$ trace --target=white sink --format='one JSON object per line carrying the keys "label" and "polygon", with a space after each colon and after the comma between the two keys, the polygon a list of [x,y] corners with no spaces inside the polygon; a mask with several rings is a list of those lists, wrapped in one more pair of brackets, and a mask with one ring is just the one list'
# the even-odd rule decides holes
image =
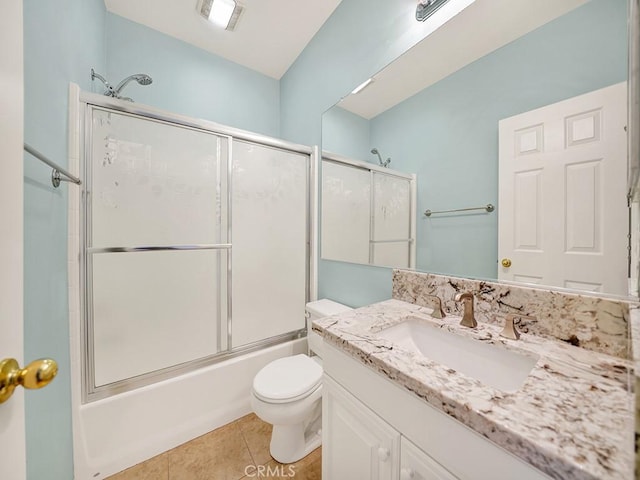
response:
{"label": "white sink", "polygon": [[379,332],[376,335],[393,343],[406,350],[418,353],[432,360],[475,379],[491,387],[507,392],[517,391],[525,381],[538,360],[537,356],[517,353],[494,345],[486,344],[481,341],[452,333],[435,326],[409,319]]}

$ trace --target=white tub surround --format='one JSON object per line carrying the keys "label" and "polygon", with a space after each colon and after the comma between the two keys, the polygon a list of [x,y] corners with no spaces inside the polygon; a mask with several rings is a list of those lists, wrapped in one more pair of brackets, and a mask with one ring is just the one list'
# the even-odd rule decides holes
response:
{"label": "white tub surround", "polygon": [[[632,479],[633,465],[633,397],[629,385],[632,363],[628,360],[530,334],[523,333],[520,340],[509,340],[499,336],[501,328],[481,321],[476,329],[460,327],[460,316],[450,315],[441,320],[430,317],[433,309],[397,300],[390,300],[313,322],[313,330],[321,334],[325,340],[428,403],[529,464],[555,479]],[[403,349],[377,336],[377,332],[409,318],[414,316],[419,320],[496,347],[540,356],[523,386],[513,393],[502,392],[423,356]]]}
{"label": "white tub surround", "polygon": [[629,316],[630,309],[637,308],[637,304],[613,298],[604,298],[588,294],[568,293],[541,287],[530,287],[399,270],[393,270],[393,298],[415,304],[432,308],[434,300],[430,296],[438,296],[442,301],[444,310],[447,314],[462,315],[462,305],[453,299],[458,292],[470,292],[474,294],[475,314],[478,322],[503,325],[505,316],[510,313],[533,317],[518,320],[519,330],[546,338],[561,340],[586,349],[627,359],[631,358]]}

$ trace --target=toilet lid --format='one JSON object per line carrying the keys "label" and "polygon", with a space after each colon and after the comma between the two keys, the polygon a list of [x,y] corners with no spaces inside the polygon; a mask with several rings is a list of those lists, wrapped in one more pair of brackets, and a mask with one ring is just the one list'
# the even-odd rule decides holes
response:
{"label": "toilet lid", "polygon": [[277,401],[281,401],[298,397],[312,391],[321,383],[323,370],[321,366],[305,354],[299,354],[294,356],[281,358],[270,363],[260,370],[253,380],[253,389],[257,396],[266,399]]}

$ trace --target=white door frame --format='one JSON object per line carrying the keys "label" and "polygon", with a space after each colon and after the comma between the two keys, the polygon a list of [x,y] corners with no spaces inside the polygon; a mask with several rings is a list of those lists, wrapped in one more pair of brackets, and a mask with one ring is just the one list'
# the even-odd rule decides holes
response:
{"label": "white door frame", "polygon": [[[0,101],[0,162],[2,168],[0,179],[0,263],[2,267],[0,277],[0,360],[9,357],[16,359],[23,366],[23,145],[24,123],[23,40],[23,1],[2,0],[0,7]],[[24,394],[20,387],[8,401],[0,405],[0,479],[25,480],[26,473]]]}

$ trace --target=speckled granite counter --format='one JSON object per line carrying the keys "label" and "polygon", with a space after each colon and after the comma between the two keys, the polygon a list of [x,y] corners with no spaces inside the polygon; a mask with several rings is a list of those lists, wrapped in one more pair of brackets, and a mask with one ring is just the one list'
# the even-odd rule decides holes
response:
{"label": "speckled granite counter", "polygon": [[[389,300],[314,322],[313,329],[328,341],[429,403],[555,479],[633,479],[633,399],[631,383],[632,361],[524,333],[520,340],[512,341],[499,336],[500,327],[481,322],[475,330],[458,326],[461,317],[451,316],[439,321],[430,317],[432,309],[398,300]],[[381,330],[401,322],[409,317],[414,317],[443,329],[503,348],[538,355],[539,359],[522,387],[514,393],[501,392],[421,355],[398,347],[376,335]]]}

